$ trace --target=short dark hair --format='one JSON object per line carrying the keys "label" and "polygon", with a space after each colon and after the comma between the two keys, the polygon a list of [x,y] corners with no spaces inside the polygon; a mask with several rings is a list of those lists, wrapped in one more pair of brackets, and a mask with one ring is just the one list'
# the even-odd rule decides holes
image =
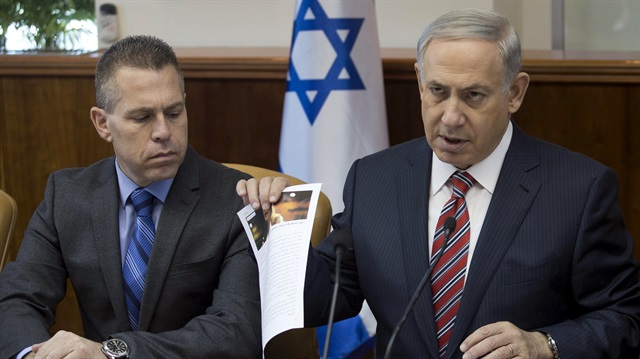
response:
{"label": "short dark hair", "polygon": [[176,56],[174,50],[164,41],[156,37],[144,35],[136,35],[123,38],[108,48],[97,63],[95,76],[96,98],[97,107],[104,109],[106,112],[111,113],[119,96],[119,90],[115,80],[115,74],[118,69],[125,67],[129,67],[159,71],[168,65],[173,65],[178,73],[180,80],[181,89],[184,93],[184,78]]}

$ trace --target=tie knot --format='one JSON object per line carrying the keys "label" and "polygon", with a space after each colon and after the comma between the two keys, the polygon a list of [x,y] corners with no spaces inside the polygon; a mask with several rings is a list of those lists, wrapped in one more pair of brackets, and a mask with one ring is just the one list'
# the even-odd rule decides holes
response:
{"label": "tie knot", "polygon": [[453,188],[453,194],[457,197],[464,197],[467,192],[473,185],[477,181],[470,174],[465,171],[456,171],[451,177]]}
{"label": "tie knot", "polygon": [[131,201],[138,216],[150,216],[152,211],[153,203],[153,195],[144,189],[142,188],[137,188],[131,193],[130,197]]}

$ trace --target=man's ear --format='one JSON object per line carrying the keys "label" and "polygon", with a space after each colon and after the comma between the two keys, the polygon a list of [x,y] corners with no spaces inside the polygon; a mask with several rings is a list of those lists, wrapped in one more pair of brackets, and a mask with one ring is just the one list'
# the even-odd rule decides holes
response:
{"label": "man's ear", "polygon": [[514,80],[511,85],[509,95],[509,113],[512,114],[518,111],[524,99],[524,97],[530,81],[529,75],[525,72],[521,72],[516,75]]}
{"label": "man's ear", "polygon": [[416,73],[417,81],[421,98],[422,96],[423,89],[422,82],[422,78],[418,63],[415,63],[414,65],[414,69]]}
{"label": "man's ear", "polygon": [[107,113],[103,109],[96,107],[92,107],[90,111],[90,116],[93,124],[99,136],[107,142],[111,143],[112,137],[109,129],[107,125]]}

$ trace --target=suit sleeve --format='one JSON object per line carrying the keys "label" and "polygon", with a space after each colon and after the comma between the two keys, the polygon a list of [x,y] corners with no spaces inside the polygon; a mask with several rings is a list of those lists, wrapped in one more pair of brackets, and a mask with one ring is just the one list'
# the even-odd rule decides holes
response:
{"label": "suit sleeve", "polygon": [[[329,317],[330,307],[335,279],[335,269],[336,259],[332,243],[336,230],[342,230],[350,233],[351,215],[356,172],[358,161],[356,161],[350,169],[344,188],[343,198],[345,203],[345,210],[341,213],[335,215],[332,220],[332,224],[334,231],[315,248],[310,248],[305,283],[304,307],[305,311],[305,327],[313,327],[327,324]],[[340,289],[338,295],[335,316],[335,321],[341,320],[355,316],[360,312],[364,299],[359,283],[355,254],[353,248],[349,248],[343,256],[341,263]]]}
{"label": "suit sleeve", "polygon": [[0,316],[2,324],[0,326],[0,358],[7,358],[36,343],[50,339],[49,328],[54,324],[56,306],[66,293],[67,273],[53,222],[52,204],[54,200],[55,186],[54,176],[50,176],[46,187],[44,199],[35,212],[25,232],[17,258],[6,266],[0,275]]}
{"label": "suit sleeve", "polygon": [[540,329],[553,337],[557,344],[560,358],[568,358],[590,357],[597,358],[637,358],[640,341],[640,288],[638,282],[638,271],[633,251],[633,240],[625,226],[618,202],[618,187],[616,177],[612,170],[607,170],[595,181],[588,194],[579,230],[579,235],[573,259],[571,281],[575,305],[569,316],[575,319]]}

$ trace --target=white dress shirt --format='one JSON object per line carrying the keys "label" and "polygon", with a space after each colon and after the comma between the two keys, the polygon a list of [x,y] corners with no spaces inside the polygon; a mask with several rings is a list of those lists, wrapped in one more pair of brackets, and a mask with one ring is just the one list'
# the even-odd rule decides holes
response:
{"label": "white dress shirt", "polygon": [[[482,161],[473,165],[466,169],[477,181],[465,196],[470,220],[470,243],[465,278],[469,268],[478,239],[491,199],[495,189],[502,165],[512,138],[513,126],[510,121],[501,141],[494,151]],[[428,233],[429,247],[431,255],[436,227],[442,209],[447,201],[451,198],[452,192],[450,177],[458,169],[452,165],[441,161],[434,152],[432,159],[432,168],[430,184],[428,216]]]}

